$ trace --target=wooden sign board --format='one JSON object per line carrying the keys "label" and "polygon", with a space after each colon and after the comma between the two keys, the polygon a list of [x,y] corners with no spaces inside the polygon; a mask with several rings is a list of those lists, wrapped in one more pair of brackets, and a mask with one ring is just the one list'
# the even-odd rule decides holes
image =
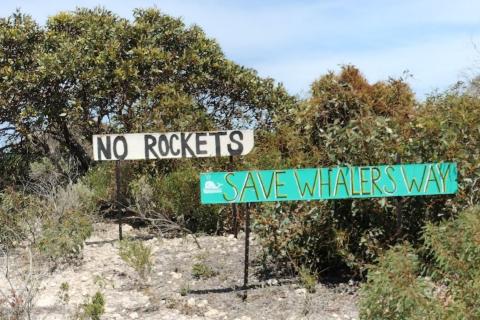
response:
{"label": "wooden sign board", "polygon": [[114,134],[96,135],[93,136],[93,150],[94,160],[137,160],[160,159],[205,157],[236,156],[248,154],[253,148],[254,144],[254,137],[253,130],[230,130],[228,131],[196,132],[149,133]]}
{"label": "wooden sign board", "polygon": [[213,204],[302,200],[318,200],[402,196],[413,196],[447,194],[457,193],[457,168],[456,163],[431,163],[427,164],[411,164],[347,167],[252,171],[202,173],[200,179],[202,204]]}

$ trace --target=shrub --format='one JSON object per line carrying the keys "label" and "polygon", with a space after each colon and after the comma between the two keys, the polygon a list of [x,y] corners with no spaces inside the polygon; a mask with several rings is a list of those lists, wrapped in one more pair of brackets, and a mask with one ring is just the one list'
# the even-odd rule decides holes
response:
{"label": "shrub", "polygon": [[395,246],[381,257],[377,266],[371,266],[368,275],[368,281],[361,287],[360,312],[361,317],[365,319],[479,319],[480,312],[480,208],[476,207],[464,211],[454,221],[445,221],[438,225],[428,224],[424,232],[424,247],[418,252],[427,252],[426,260],[419,259],[420,255],[408,244]]}
{"label": "shrub", "polygon": [[[313,272],[345,265],[357,275],[363,275],[367,265],[375,262],[379,255],[390,246],[406,240],[415,247],[421,244],[422,228],[429,222],[438,222],[445,218],[453,218],[462,210],[480,201],[480,146],[478,136],[478,124],[480,120],[480,98],[471,96],[459,90],[447,92],[429,97],[425,103],[417,104],[407,84],[401,80],[391,80],[370,85],[354,67],[346,66],[338,74],[330,73],[322,77],[312,85],[312,96],[278,117],[276,133],[280,137],[269,137],[264,141],[271,146],[256,147],[271,158],[267,161],[277,167],[329,167],[339,165],[395,164],[399,156],[401,163],[411,163],[452,161],[458,163],[459,193],[455,195],[404,198],[352,199],[313,203],[306,205],[301,203],[283,204],[273,211],[270,205],[260,205],[261,211],[256,218],[256,230],[267,254],[274,260],[280,259],[296,266],[307,265]],[[397,201],[400,201],[401,213],[398,220],[396,211]],[[261,165],[262,161],[248,160]],[[309,211],[318,208],[313,215]]]}
{"label": "shrub", "polygon": [[148,179],[144,177],[140,177],[130,185],[132,194],[138,205],[151,209],[152,213],[157,212],[193,232],[198,232],[213,233],[217,231],[221,216],[220,217],[218,206],[209,206],[201,205],[198,190],[199,178],[197,170],[192,166],[185,166],[176,169],[176,171],[157,177]]}
{"label": "shrub", "polygon": [[307,268],[302,266],[298,272],[301,285],[310,293],[315,293],[316,289],[317,279],[315,275]]}
{"label": "shrub", "polygon": [[104,296],[101,292],[97,291],[92,298],[87,297],[84,303],[82,304],[80,313],[74,317],[80,320],[100,320],[100,316],[105,313],[105,300]]}
{"label": "shrub", "polygon": [[368,274],[368,280],[362,287],[360,305],[360,316],[364,319],[434,319],[433,315],[435,314],[432,293],[433,292],[431,284],[425,279],[419,278],[420,264],[418,257],[413,249],[410,245],[396,245],[378,260],[378,266],[372,266]]}
{"label": "shrub", "polygon": [[325,268],[338,266],[341,261],[336,249],[337,240],[330,218],[328,207],[321,205],[287,203],[289,204],[266,204],[256,211],[253,228],[259,238],[264,254],[274,265],[276,270],[299,270],[303,266],[315,272],[319,272]]}
{"label": "shrub", "polygon": [[4,249],[13,246],[22,240],[30,236],[32,237],[32,241],[36,241],[37,232],[41,223],[41,219],[44,214],[39,208],[41,208],[39,200],[31,195],[16,191],[12,188],[8,188],[4,192],[0,194],[0,247]]}
{"label": "shrub", "polygon": [[68,304],[70,300],[70,296],[69,291],[70,287],[68,283],[69,282],[62,282],[59,288],[59,290],[57,294],[58,297],[60,302],[64,304]]}
{"label": "shrub", "polygon": [[480,207],[476,206],[466,210],[461,213],[457,219],[445,222],[439,225],[429,224],[426,226],[424,235],[425,247],[433,258],[434,264],[430,271],[432,278],[448,288],[449,300],[444,302],[452,312],[463,316],[457,318],[476,319],[480,318]]}
{"label": "shrub", "polygon": [[187,284],[183,284],[180,289],[180,294],[181,296],[185,296],[190,292],[190,288],[188,284],[187,282]]}
{"label": "shrub", "polygon": [[92,223],[89,217],[82,213],[72,210],[68,210],[60,219],[50,219],[45,223],[41,238],[38,244],[39,250],[52,260],[51,261],[56,263],[62,260],[66,261],[77,258],[79,256],[84,245],[84,241],[90,236],[93,230]]}
{"label": "shrub", "polygon": [[205,263],[197,263],[192,266],[192,276],[197,279],[207,279],[216,276],[218,273]]}
{"label": "shrub", "polygon": [[64,174],[56,172],[52,163],[45,159],[41,162],[32,164],[30,175],[32,180],[29,185],[33,198],[38,199],[35,211],[43,213],[40,236],[37,245],[41,252],[47,256],[52,262],[56,263],[61,260],[67,261],[79,256],[83,248],[84,242],[91,234],[93,230],[91,217],[96,205],[93,193],[85,184],[80,181],[73,183],[70,176],[65,177],[65,174],[74,175],[65,163]]}
{"label": "shrub", "polygon": [[153,257],[151,248],[147,246],[140,241],[136,240],[125,239],[125,240],[120,241],[119,252],[120,257],[130,266],[136,270],[142,280],[146,280],[151,272],[153,265]]}

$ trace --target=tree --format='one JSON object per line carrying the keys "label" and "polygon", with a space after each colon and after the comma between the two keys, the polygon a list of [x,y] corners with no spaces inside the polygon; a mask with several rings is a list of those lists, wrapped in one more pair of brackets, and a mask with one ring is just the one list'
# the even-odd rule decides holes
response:
{"label": "tree", "polygon": [[198,26],[186,27],[182,21],[163,14],[155,9],[135,10],[133,21],[121,18],[103,8],[62,12],[48,19],[44,27],[39,26],[32,18],[19,12],[0,20],[0,140],[2,159],[18,155],[23,160],[42,154],[55,155],[59,150],[77,159],[84,173],[90,165],[89,149],[92,134],[108,132],[134,132],[148,130],[195,130],[200,129],[244,127],[271,128],[273,118],[281,106],[294,103],[294,99],[279,85],[272,80],[259,78],[255,71],[238,65],[226,59],[217,43],[207,37]]}

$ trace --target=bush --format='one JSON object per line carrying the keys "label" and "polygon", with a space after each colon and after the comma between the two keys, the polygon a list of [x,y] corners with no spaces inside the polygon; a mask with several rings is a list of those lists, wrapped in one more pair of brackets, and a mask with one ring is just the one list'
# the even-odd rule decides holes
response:
{"label": "bush", "polygon": [[80,313],[75,316],[76,319],[83,320],[100,320],[100,316],[105,313],[105,300],[104,296],[101,292],[97,291],[92,298],[87,297],[83,305],[82,304]]}
{"label": "bush", "polygon": [[199,180],[198,171],[192,166],[185,166],[176,169],[176,171],[158,177],[152,178],[140,177],[130,185],[132,191],[133,197],[138,204],[144,208],[149,208],[152,213],[159,213],[164,216],[195,233],[197,232],[214,233],[217,231],[220,221],[223,217],[220,216],[218,206],[211,206],[201,205],[200,201],[198,188]]}
{"label": "bush", "polygon": [[426,227],[424,236],[425,246],[433,259],[434,263],[430,271],[432,278],[448,288],[448,297],[448,301],[444,301],[450,311],[462,316],[457,318],[472,319],[476,319],[480,318],[480,207],[477,206],[466,210],[460,214],[458,218],[452,221],[447,221],[439,225],[429,224]]}
{"label": "bush", "polygon": [[125,240],[120,241],[119,252],[120,257],[130,266],[136,270],[142,280],[146,280],[151,272],[153,265],[153,258],[152,251],[150,247],[143,244],[143,242],[136,240],[125,239]]}
{"label": "bush", "polygon": [[95,199],[98,203],[112,201],[113,197],[114,189],[114,166],[109,162],[105,163],[102,163],[90,169],[87,173],[82,179],[84,183],[91,191]]}
{"label": "bush", "polygon": [[[271,146],[261,145],[262,152],[272,158],[267,161],[278,168],[293,167],[328,167],[340,165],[396,164],[399,157],[401,163],[413,163],[451,161],[458,163],[459,193],[455,195],[420,197],[333,200],[326,202],[281,204],[275,211],[270,205],[260,205],[262,212],[258,213],[256,229],[267,254],[274,260],[280,259],[296,266],[304,265],[317,272],[329,267],[333,269],[346,264],[355,275],[364,275],[367,266],[375,261],[382,252],[397,243],[407,241],[415,247],[421,244],[422,228],[429,222],[438,222],[445,218],[454,218],[460,211],[480,201],[480,146],[478,136],[478,124],[480,120],[480,98],[471,96],[460,90],[448,92],[430,97],[425,103],[417,104],[407,84],[401,79],[369,84],[355,68],[347,65],[338,74],[330,73],[322,77],[312,85],[312,97],[278,117],[276,133],[279,137],[269,137],[264,141]],[[397,220],[396,201],[400,201],[401,215]],[[309,213],[313,208],[317,208],[314,215]],[[252,159],[253,163],[263,164]]]}
{"label": "bush", "polygon": [[192,266],[192,276],[197,279],[207,279],[216,276],[218,273],[205,263],[197,263]]}
{"label": "bush", "polygon": [[64,216],[59,219],[50,219],[45,223],[41,238],[38,244],[38,247],[42,253],[49,257],[51,261],[56,263],[62,260],[67,261],[77,258],[80,254],[83,248],[85,240],[90,236],[93,230],[92,223],[89,217],[84,214],[77,211],[72,210],[70,211],[66,211]]}
{"label": "bush", "polygon": [[79,182],[75,184],[70,183],[63,187],[58,187],[43,196],[43,210],[48,211],[43,223],[41,237],[38,246],[41,252],[47,256],[54,262],[65,260],[67,261],[78,257],[84,245],[84,241],[90,236],[93,231],[91,213],[95,209],[95,204],[92,193],[83,183]]}
{"label": "bush", "polygon": [[316,277],[308,268],[302,266],[298,272],[301,285],[310,293],[315,293],[316,291],[317,278]]}
{"label": "bush", "polygon": [[361,287],[360,314],[363,319],[479,319],[480,312],[480,207],[475,207],[462,212],[456,220],[444,222],[438,225],[430,224],[425,228],[424,237],[425,241],[424,248],[419,252],[427,252],[426,260],[420,259],[420,255],[408,244],[395,246],[384,254],[379,260],[378,266],[371,267],[368,274],[368,281]]}
{"label": "bush", "polygon": [[303,266],[315,272],[319,272],[324,269],[330,267],[335,268],[340,262],[340,257],[337,252],[336,247],[337,242],[328,210],[324,207],[307,204],[300,205],[294,203],[290,204],[265,204],[255,213],[254,232],[258,235],[264,254],[274,265],[276,270],[298,270]]}
{"label": "bush", "polygon": [[368,276],[368,280],[362,287],[360,305],[360,316],[364,319],[434,319],[435,311],[433,307],[432,286],[426,279],[419,278],[420,264],[418,257],[415,253],[414,249],[409,245],[396,245],[378,260],[378,266],[373,266],[369,271]]}
{"label": "bush", "polygon": [[39,208],[41,208],[39,199],[21,192],[16,191],[12,188],[8,188],[4,192],[0,194],[0,248],[5,249],[14,246],[20,241],[30,236],[34,242],[35,241],[43,213]]}

